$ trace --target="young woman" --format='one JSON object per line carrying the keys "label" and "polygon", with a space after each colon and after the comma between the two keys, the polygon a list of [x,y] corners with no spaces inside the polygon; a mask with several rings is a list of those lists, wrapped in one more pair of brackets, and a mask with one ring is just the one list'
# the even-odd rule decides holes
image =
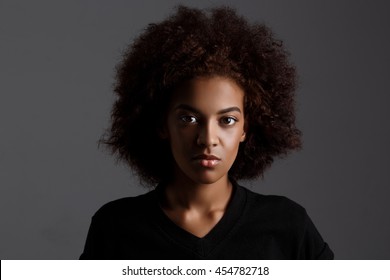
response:
{"label": "young woman", "polygon": [[130,46],[118,68],[115,91],[118,98],[113,108],[111,128],[103,140],[119,158],[128,163],[144,182],[155,187],[144,195],[120,199],[106,204],[94,215],[81,259],[332,259],[333,254],[318,232],[303,208],[285,197],[260,195],[237,184],[238,179],[252,179],[263,175],[264,170],[272,164],[274,158],[301,147],[300,132],[295,126],[294,97],[296,73],[281,42],[276,40],[267,26],[249,23],[229,8],[215,8],[210,13],[180,6],[176,13],[161,23],[149,25],[145,32]]}

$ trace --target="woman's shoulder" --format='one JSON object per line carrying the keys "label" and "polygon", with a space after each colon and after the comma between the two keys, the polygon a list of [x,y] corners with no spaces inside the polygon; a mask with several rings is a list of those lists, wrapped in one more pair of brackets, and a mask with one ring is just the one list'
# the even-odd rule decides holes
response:
{"label": "woman's shoulder", "polygon": [[284,196],[259,194],[242,187],[246,194],[247,199],[246,210],[243,216],[243,220],[249,225],[252,231],[257,231],[263,233],[273,233],[272,240],[281,245],[278,247],[283,248],[284,255],[289,259],[333,259],[334,256],[328,245],[324,241],[307,213],[306,209],[296,202]]}
{"label": "woman's shoulder", "polygon": [[121,198],[108,202],[99,208],[94,215],[94,218],[101,218],[108,217],[110,218],[115,217],[119,217],[127,214],[132,213],[132,216],[144,213],[149,210],[152,204],[154,197],[155,189],[148,192],[140,195],[129,197],[125,197]]}
{"label": "woman's shoulder", "polygon": [[284,196],[279,195],[275,195],[263,194],[257,193],[245,187],[240,186],[246,194],[248,206],[249,205],[259,209],[261,208],[261,212],[267,211],[271,211],[275,213],[275,211],[284,213],[293,211],[295,213],[304,213],[306,212],[305,208],[298,203],[291,199]]}
{"label": "woman's shoulder", "polygon": [[273,227],[283,226],[287,230],[303,230],[307,225],[310,219],[305,208],[293,200],[284,196],[278,195],[259,194],[247,188],[241,186],[242,190],[246,193],[246,209],[244,213],[244,219],[246,219],[252,223],[258,223],[260,220],[263,225],[268,224]]}

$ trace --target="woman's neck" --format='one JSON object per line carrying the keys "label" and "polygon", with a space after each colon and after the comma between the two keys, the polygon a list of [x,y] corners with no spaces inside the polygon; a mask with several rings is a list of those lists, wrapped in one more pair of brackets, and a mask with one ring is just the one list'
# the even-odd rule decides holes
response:
{"label": "woman's neck", "polygon": [[227,175],[212,184],[204,184],[195,182],[186,177],[182,176],[177,177],[170,183],[165,186],[164,195],[162,206],[163,208],[173,210],[173,209],[192,210],[198,209],[196,210],[203,212],[211,212],[225,209],[230,199],[232,192],[232,184],[229,180]]}

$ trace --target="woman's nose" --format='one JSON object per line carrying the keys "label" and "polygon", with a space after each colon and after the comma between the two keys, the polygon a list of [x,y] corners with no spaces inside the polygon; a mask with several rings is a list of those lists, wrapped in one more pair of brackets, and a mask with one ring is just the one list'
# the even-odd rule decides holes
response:
{"label": "woman's nose", "polygon": [[218,145],[219,141],[218,132],[218,127],[211,122],[209,122],[199,126],[199,130],[197,139],[197,143],[199,146],[203,146],[210,147]]}

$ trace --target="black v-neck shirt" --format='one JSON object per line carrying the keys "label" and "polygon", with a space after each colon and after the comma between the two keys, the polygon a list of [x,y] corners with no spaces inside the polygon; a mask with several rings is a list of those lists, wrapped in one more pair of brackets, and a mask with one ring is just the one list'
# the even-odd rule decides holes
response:
{"label": "black v-neck shirt", "polygon": [[181,228],[168,218],[158,204],[163,186],[159,186],[154,190],[140,196],[124,198],[110,202],[99,209],[93,217],[84,250],[79,259],[333,259],[333,253],[318,232],[303,207],[282,196],[266,195],[257,194],[241,186],[234,184],[232,197],[222,218],[206,236],[200,238]]}

